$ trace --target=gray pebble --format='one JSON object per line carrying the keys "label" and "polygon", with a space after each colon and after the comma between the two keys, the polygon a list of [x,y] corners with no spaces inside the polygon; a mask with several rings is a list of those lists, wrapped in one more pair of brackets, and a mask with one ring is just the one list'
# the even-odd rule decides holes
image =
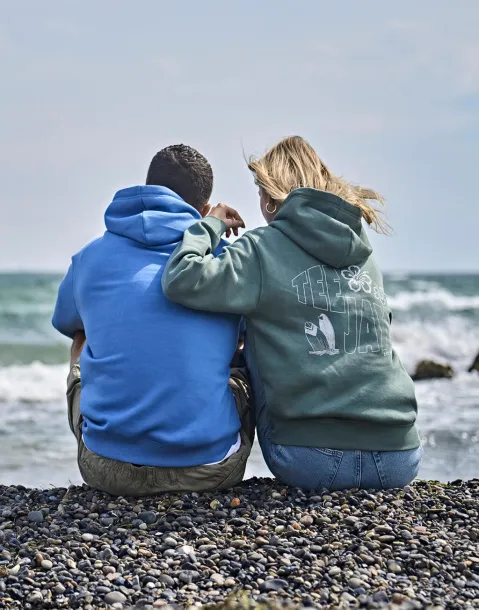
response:
{"label": "gray pebble", "polygon": [[163,545],[164,544],[169,547],[175,547],[177,546],[177,542],[174,538],[170,537],[166,537],[163,541]]}
{"label": "gray pebble", "polygon": [[260,590],[266,592],[275,591],[279,591],[283,589],[287,589],[288,585],[287,581],[280,579],[271,579],[266,581],[260,585]]}
{"label": "gray pebble", "polygon": [[106,594],[104,599],[105,603],[110,605],[115,604],[117,603],[122,604],[127,600],[126,596],[122,593],[118,591],[113,591]]}
{"label": "gray pebble", "polygon": [[362,582],[359,578],[353,577],[348,580],[348,586],[352,588],[353,589],[357,589],[361,587],[363,583]]}
{"label": "gray pebble", "polygon": [[333,578],[341,574],[341,569],[337,566],[332,566],[334,567],[330,568],[328,572],[329,576]]}
{"label": "gray pebble", "polygon": [[210,580],[218,586],[222,586],[225,584],[225,580],[223,576],[221,574],[217,573],[213,573],[210,577]]}
{"label": "gray pebble", "polygon": [[161,574],[158,579],[159,581],[168,587],[174,587],[175,583],[174,579],[170,576],[167,574]]}
{"label": "gray pebble", "polygon": [[183,570],[185,571],[181,571],[178,575],[178,579],[182,582],[188,584],[200,578],[200,574],[196,571],[190,570]]}
{"label": "gray pebble", "polygon": [[91,533],[86,533],[82,534],[82,540],[86,542],[90,542],[93,541],[94,537]]}
{"label": "gray pebble", "polygon": [[28,513],[28,517],[29,521],[36,523],[40,523],[43,522],[44,518],[42,511],[32,511]]}
{"label": "gray pebble", "polygon": [[193,546],[188,545],[184,545],[180,547],[175,551],[180,555],[184,555],[188,556],[190,555],[194,555],[195,550]]}
{"label": "gray pebble", "polygon": [[156,512],[152,511],[145,511],[140,513],[139,512],[138,518],[147,524],[152,524],[156,523],[158,516]]}

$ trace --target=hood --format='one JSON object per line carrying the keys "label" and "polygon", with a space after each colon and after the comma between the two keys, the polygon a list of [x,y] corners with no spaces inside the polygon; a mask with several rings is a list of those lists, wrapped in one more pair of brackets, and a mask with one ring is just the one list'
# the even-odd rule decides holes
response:
{"label": "hood", "polygon": [[372,249],[362,224],[362,214],[360,209],[331,193],[310,188],[302,188],[292,191],[285,201],[270,226],[279,230],[315,258],[334,268],[340,268],[353,264],[361,263],[371,255]]}
{"label": "hood", "polygon": [[147,246],[155,247],[176,244],[181,241],[184,231],[195,221],[202,218],[197,210],[185,202],[181,197],[171,190],[165,187],[151,185],[128,187],[117,192],[105,213],[105,224],[108,231],[130,239]]}

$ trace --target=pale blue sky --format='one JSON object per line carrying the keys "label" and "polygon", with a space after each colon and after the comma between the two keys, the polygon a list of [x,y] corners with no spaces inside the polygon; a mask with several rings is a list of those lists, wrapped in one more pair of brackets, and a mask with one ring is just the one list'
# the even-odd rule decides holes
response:
{"label": "pale blue sky", "polygon": [[242,151],[259,153],[284,135],[299,134],[309,139],[334,172],[382,192],[388,201],[388,219],[397,232],[393,237],[373,239],[379,261],[384,270],[477,270],[479,257],[479,204],[477,197],[479,114],[479,1],[426,0],[395,3],[381,1],[263,0],[222,1],[102,0],[75,2],[67,0],[0,0],[0,208],[0,269],[66,269],[71,254],[103,231],[103,212],[116,189],[143,182],[151,156],[164,145],[183,141],[200,149],[212,162],[216,180],[213,201],[222,200],[241,209],[250,228],[261,223],[256,191],[242,158]]}

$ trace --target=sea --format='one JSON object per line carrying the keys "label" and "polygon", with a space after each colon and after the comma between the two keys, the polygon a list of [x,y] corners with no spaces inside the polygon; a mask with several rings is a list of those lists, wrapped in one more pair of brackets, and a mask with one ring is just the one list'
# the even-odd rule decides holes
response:
{"label": "sea", "polygon": [[[67,424],[65,395],[69,344],[51,326],[51,317],[61,275],[36,274],[0,274],[0,484],[12,484],[36,487],[63,486],[82,483],[76,464],[76,444]],[[466,371],[479,350],[479,275],[388,274],[385,278],[385,288],[393,313],[392,337],[394,346],[411,374],[419,360],[431,359],[452,365],[456,373],[452,380],[425,381],[415,384],[420,412],[418,417],[425,453],[420,478],[444,481],[479,477],[479,374]],[[259,447],[255,445],[245,476],[271,476],[263,461]]]}

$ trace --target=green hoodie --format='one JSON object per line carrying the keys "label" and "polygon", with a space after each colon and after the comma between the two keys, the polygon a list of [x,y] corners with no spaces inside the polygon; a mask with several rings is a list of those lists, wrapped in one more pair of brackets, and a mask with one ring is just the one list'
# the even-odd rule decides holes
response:
{"label": "green hoodie", "polygon": [[417,406],[413,383],[391,346],[390,329],[391,315],[384,292],[382,276],[372,256],[372,249],[362,224],[362,211],[333,194],[303,187],[291,193],[270,225],[246,233],[215,259],[213,254],[227,225],[212,216],[193,225],[185,232],[183,242],[172,255],[163,275],[162,283],[165,296],[188,307],[209,311],[245,314],[247,322],[247,335],[264,388],[274,444],[379,451],[406,450],[418,447],[420,442],[416,425]]}

